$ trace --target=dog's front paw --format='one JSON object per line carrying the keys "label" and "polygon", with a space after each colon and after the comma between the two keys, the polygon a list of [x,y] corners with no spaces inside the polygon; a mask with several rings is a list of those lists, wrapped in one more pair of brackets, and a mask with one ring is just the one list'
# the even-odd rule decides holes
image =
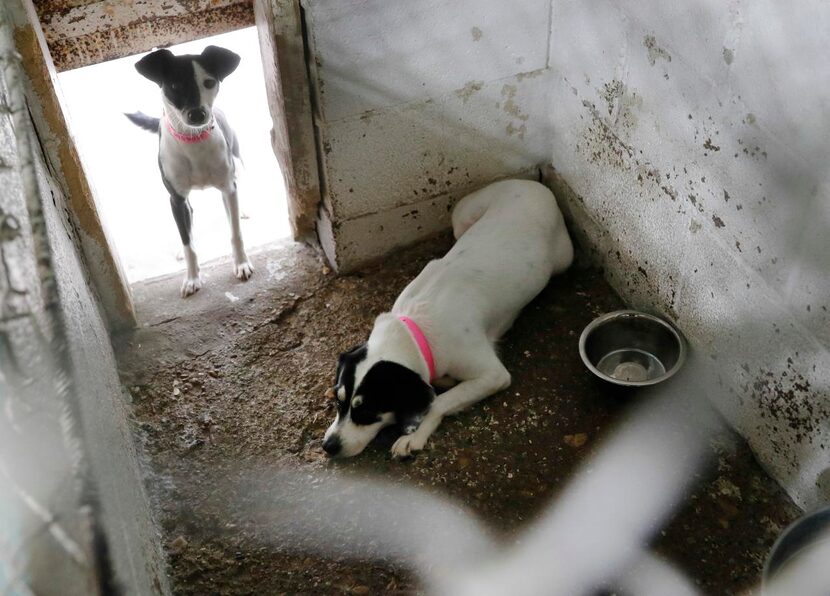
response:
{"label": "dog's front paw", "polygon": [[186,277],[181,287],[181,295],[183,299],[193,294],[199,290],[202,286],[202,281],[199,275],[195,277]]}
{"label": "dog's front paw", "polygon": [[252,276],[254,269],[250,261],[246,258],[242,262],[234,264],[234,275],[239,279],[244,281],[248,279]]}
{"label": "dog's front paw", "polygon": [[415,452],[420,451],[425,447],[426,439],[420,437],[417,433],[407,434],[400,436],[393,445],[391,451],[393,458],[404,458],[412,456]]}

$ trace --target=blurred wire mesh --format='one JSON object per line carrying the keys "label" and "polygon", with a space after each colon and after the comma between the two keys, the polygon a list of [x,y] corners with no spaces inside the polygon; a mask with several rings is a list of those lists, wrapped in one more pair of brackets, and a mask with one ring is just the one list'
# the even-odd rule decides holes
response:
{"label": "blurred wire mesh", "polygon": [[80,427],[74,400],[71,360],[65,338],[58,293],[52,268],[52,256],[41,204],[42,196],[34,155],[38,149],[23,91],[19,57],[14,48],[9,17],[5,7],[0,7],[0,130],[5,146],[17,147],[0,161],[0,246],[0,595],[98,593],[95,520],[91,487],[86,479]]}
{"label": "blurred wire mesh", "polygon": [[[525,530],[505,544],[467,509],[441,496],[375,479],[336,475],[317,476],[288,471],[252,470],[242,490],[261,496],[250,511],[241,511],[257,524],[262,538],[292,549],[332,557],[382,561],[411,569],[430,593],[460,595],[591,594],[601,590],[629,594],[696,594],[694,583],[679,570],[650,551],[650,541],[680,505],[696,473],[704,466],[707,441],[721,423],[708,408],[707,396],[695,392],[690,376],[708,374],[704,369],[691,366],[685,382],[655,393],[582,467],[558,498]],[[85,480],[76,415],[73,410],[72,367],[65,346],[42,214],[34,160],[26,158],[36,150],[20,88],[18,59],[4,19],[0,41],[0,134],[15,134],[20,162],[0,162],[0,177],[26,196],[25,210],[15,209],[4,192],[0,197],[0,578],[0,595],[98,592],[93,500]],[[830,583],[830,545],[811,553],[764,589],[768,595],[827,594]],[[225,503],[235,515],[236,503]]]}
{"label": "blurred wire mesh", "polygon": [[[412,570],[428,593],[458,596],[618,594],[683,596],[700,593],[693,580],[651,551],[650,543],[684,501],[693,482],[707,462],[709,440],[723,429],[719,418],[686,375],[685,381],[653,392],[644,405],[636,410],[578,471],[563,492],[524,530],[504,544],[469,510],[443,496],[373,478],[339,474],[310,474],[287,470],[255,469],[235,492],[256,495],[242,514],[259,533],[260,538],[284,548],[331,558],[380,562]],[[766,587],[764,594],[826,595],[830,580],[825,547],[804,558]]]}

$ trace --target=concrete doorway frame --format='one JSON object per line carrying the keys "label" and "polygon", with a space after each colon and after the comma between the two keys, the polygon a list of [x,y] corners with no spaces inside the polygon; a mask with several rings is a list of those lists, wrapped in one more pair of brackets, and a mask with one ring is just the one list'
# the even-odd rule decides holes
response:
{"label": "concrete doorway frame", "polygon": [[[15,31],[15,38],[31,87],[39,101],[31,107],[43,149],[66,196],[76,222],[92,283],[98,294],[111,330],[130,328],[136,325],[135,311],[130,289],[113,244],[101,219],[95,197],[70,130],[56,72],[147,51],[153,48],[192,40],[253,25],[257,28],[270,114],[272,119],[271,143],[286,182],[290,223],[294,240],[317,243],[316,220],[321,198],[317,152],[302,9],[299,0],[224,0],[209,5],[213,8],[186,14],[171,14],[166,0],[152,0],[141,5],[141,14],[131,11],[108,11],[104,0],[61,11],[49,11],[49,3],[40,3],[40,15],[31,0],[19,0],[19,10]],[[121,40],[118,44],[108,43],[113,38]],[[158,34],[148,34],[148,27]]]}

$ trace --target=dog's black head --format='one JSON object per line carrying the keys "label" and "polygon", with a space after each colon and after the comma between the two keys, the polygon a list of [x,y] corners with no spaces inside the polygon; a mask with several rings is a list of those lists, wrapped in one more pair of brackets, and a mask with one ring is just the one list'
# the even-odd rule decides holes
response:
{"label": "dog's black head", "polygon": [[370,362],[367,345],[364,344],[340,355],[334,389],[337,411],[336,419],[326,432],[323,445],[325,451],[333,456],[353,456],[361,452],[383,427],[397,423],[404,432],[412,432],[429,408],[435,395],[433,388],[415,372],[401,364],[384,360]]}
{"label": "dog's black head", "polygon": [[218,92],[219,82],[223,80],[236,69],[241,59],[238,55],[226,49],[215,46],[209,46],[199,55],[187,55],[177,56],[166,49],[157,50],[145,56],[136,63],[135,67],[138,72],[161,87],[165,106],[184,124],[195,127],[204,125],[211,121],[213,103]]}

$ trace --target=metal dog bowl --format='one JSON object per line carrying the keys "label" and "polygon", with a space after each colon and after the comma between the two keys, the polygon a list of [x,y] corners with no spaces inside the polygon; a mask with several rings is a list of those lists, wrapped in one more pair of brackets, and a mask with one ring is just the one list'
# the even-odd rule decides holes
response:
{"label": "metal dog bowl", "polygon": [[587,368],[600,378],[614,384],[629,386],[649,386],[668,379],[680,369],[685,359],[686,348],[683,338],[671,324],[657,317],[637,311],[623,310],[602,315],[590,323],[582,332],[579,342],[580,355]]}
{"label": "metal dog bowl", "polygon": [[[830,540],[830,507],[826,507],[795,521],[783,531],[774,544],[767,558],[763,571],[763,585],[765,589],[779,572],[784,571],[791,563],[795,563],[813,549],[827,544]],[[827,594],[822,590],[816,593]]]}

